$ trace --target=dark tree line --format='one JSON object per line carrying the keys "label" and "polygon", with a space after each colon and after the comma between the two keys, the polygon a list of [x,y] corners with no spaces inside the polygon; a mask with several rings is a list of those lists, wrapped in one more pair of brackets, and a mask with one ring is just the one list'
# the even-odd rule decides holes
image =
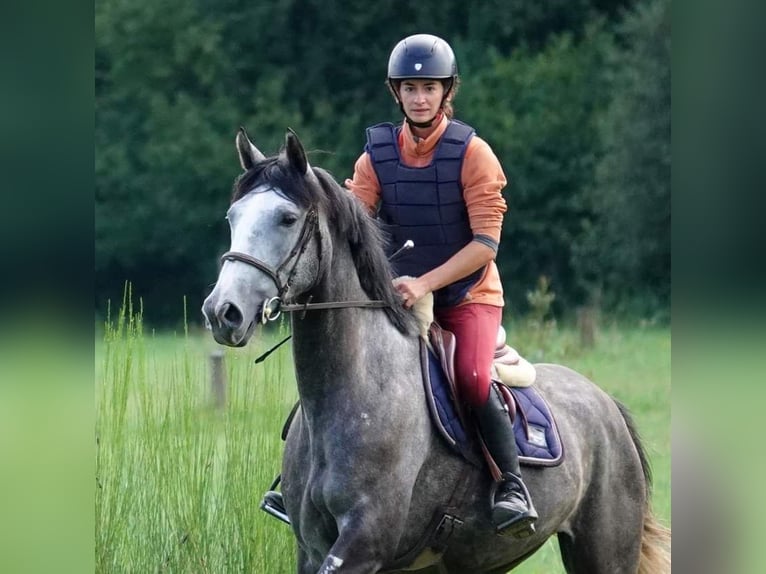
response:
{"label": "dark tree line", "polygon": [[599,295],[605,310],[665,315],[670,302],[670,0],[636,4],[632,1],[559,0],[543,3],[509,0],[476,3],[391,0],[365,3],[321,0],[244,2],[240,0],[103,0],[96,4],[96,307],[103,314],[108,299],[119,300],[126,280],[143,300],[149,321],[175,321],[180,317],[182,297],[186,295],[192,319],[217,271],[217,258],[229,241],[223,215],[238,168],[232,140],[238,126],[244,125],[264,152],[277,152],[287,126],[295,129],[310,150],[312,163],[329,169],[339,181],[349,176],[364,142],[364,127],[400,116],[384,85],[387,57],[394,44],[405,35],[424,31],[444,36],[455,48],[463,81],[455,106],[458,117],[473,125],[499,155],[510,182],[505,192],[509,207],[498,260],[507,290],[509,313],[525,312],[525,295],[543,274],[549,278],[561,314]]}

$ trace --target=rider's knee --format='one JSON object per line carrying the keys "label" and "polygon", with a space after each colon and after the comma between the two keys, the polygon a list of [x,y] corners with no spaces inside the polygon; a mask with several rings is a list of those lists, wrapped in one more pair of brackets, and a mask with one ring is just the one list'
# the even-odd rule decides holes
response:
{"label": "rider's knee", "polygon": [[481,377],[474,368],[462,373],[458,371],[455,375],[459,382],[461,399],[470,406],[476,408],[483,406],[488,399],[489,393],[490,380],[489,376],[485,377]]}

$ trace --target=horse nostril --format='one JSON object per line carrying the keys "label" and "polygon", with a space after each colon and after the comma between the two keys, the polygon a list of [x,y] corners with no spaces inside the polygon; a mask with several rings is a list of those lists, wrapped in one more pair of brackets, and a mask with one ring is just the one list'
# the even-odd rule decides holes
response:
{"label": "horse nostril", "polygon": [[229,303],[225,303],[219,310],[218,316],[223,324],[230,328],[235,329],[241,326],[243,322],[243,315],[236,305]]}

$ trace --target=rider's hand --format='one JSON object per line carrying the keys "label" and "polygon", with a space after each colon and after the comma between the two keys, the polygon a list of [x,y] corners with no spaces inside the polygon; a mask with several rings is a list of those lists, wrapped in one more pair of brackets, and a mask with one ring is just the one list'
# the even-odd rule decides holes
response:
{"label": "rider's hand", "polygon": [[428,285],[420,278],[416,278],[412,279],[404,279],[398,282],[395,286],[395,288],[402,297],[404,306],[409,309],[420,299],[430,292]]}

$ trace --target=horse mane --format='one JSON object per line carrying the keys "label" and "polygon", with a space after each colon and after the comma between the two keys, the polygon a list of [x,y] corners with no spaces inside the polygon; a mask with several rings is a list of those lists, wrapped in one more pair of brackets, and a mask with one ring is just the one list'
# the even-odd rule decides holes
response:
{"label": "horse mane", "polygon": [[264,159],[242,174],[235,180],[231,202],[236,202],[256,187],[266,183],[280,189],[288,198],[303,208],[314,204],[328,217],[328,221],[335,235],[334,240],[347,242],[363,289],[369,298],[383,300],[387,305],[384,310],[395,327],[402,333],[409,334],[416,332],[416,323],[411,312],[405,309],[392,283],[393,277],[392,270],[384,249],[386,241],[382,230],[376,220],[368,215],[361,203],[349,192],[342,188],[326,170],[316,167],[310,167],[318,185],[291,168],[282,155]]}
{"label": "horse mane", "polygon": [[399,296],[393,286],[393,276],[392,269],[384,248],[386,241],[384,234],[377,221],[368,214],[359,200],[350,192],[341,187],[328,171],[314,166],[312,169],[324,193],[322,195],[328,202],[326,211],[336,235],[336,240],[344,240],[348,242],[362,288],[371,299],[379,299],[388,304],[385,310],[389,318],[400,332],[410,334],[416,331],[416,324],[412,312],[405,309]]}

